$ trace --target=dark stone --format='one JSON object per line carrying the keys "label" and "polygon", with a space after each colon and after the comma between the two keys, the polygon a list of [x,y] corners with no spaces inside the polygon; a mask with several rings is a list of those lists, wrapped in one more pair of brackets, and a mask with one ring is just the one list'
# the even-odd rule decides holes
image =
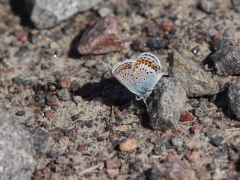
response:
{"label": "dark stone", "polygon": [[51,150],[46,153],[46,154],[48,158],[52,158],[52,159],[56,157],[57,156],[57,152],[53,150]]}
{"label": "dark stone", "polygon": [[36,99],[37,104],[41,105],[39,106],[44,106],[46,103],[45,98],[41,97],[43,96],[38,96]]}
{"label": "dark stone", "polygon": [[147,45],[151,50],[155,50],[162,49],[166,47],[168,41],[165,39],[157,37],[153,37],[149,38],[149,39],[147,43]]}
{"label": "dark stone", "polygon": [[71,117],[72,121],[78,120],[80,117],[79,113],[78,115],[77,113],[76,115],[74,115]]}
{"label": "dark stone", "polygon": [[21,116],[25,115],[25,111],[19,111],[14,114],[17,116]]}
{"label": "dark stone", "polygon": [[215,135],[216,137],[216,133],[214,129],[210,129],[204,134],[210,139],[212,139]]}
{"label": "dark stone", "polygon": [[172,137],[173,136],[164,136],[161,140],[161,145],[164,145],[171,141]]}
{"label": "dark stone", "polygon": [[147,48],[146,46],[146,42],[140,38],[141,39],[138,39],[134,40],[130,46],[132,50],[137,51],[144,52],[149,50],[148,46]]}
{"label": "dark stone", "polygon": [[20,86],[20,84],[21,86],[23,82],[22,78],[18,77],[14,77],[13,79],[12,77],[12,81],[16,84]]}
{"label": "dark stone", "polygon": [[236,83],[232,83],[229,87],[228,89],[227,100],[228,104],[230,108],[238,120],[240,120],[240,82],[234,82]]}
{"label": "dark stone", "polygon": [[214,171],[216,168],[216,163],[214,162],[207,164],[206,167],[208,171]]}
{"label": "dark stone", "polygon": [[218,8],[219,4],[217,1],[202,0],[199,2],[199,5],[201,9],[202,10],[207,13],[211,14],[216,12]]}
{"label": "dark stone", "polygon": [[60,40],[62,36],[62,32],[58,30],[54,31],[48,36],[55,41],[56,41]]}
{"label": "dark stone", "polygon": [[238,152],[240,152],[240,144],[238,144],[234,146],[234,149]]}
{"label": "dark stone", "polygon": [[215,146],[219,146],[224,139],[222,136],[217,136],[212,138],[212,142]]}

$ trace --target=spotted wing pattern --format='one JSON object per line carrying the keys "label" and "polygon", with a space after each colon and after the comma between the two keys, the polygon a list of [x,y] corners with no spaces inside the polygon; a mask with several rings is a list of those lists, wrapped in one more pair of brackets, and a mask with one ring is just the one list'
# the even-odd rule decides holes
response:
{"label": "spotted wing pattern", "polygon": [[135,94],[139,94],[139,93],[136,89],[136,87],[135,82],[133,78],[132,67],[135,61],[136,60],[128,59],[121,62],[120,62],[113,67],[112,72],[112,73],[119,82],[128,89]]}
{"label": "spotted wing pattern", "polygon": [[139,91],[141,95],[143,95],[152,91],[157,82],[159,81],[163,74],[161,71],[161,65],[159,59],[154,55],[150,53],[142,53],[137,59],[133,65],[132,68],[133,75],[136,86],[137,91]]}

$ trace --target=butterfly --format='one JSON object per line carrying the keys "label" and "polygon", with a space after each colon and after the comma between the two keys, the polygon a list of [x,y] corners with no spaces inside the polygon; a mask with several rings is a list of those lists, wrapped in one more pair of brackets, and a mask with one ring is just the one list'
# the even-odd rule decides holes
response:
{"label": "butterfly", "polygon": [[148,52],[147,52],[140,54],[138,58],[135,60],[131,59],[127,59],[123,61],[116,64],[112,69],[112,73],[118,81],[130,91],[135,94],[136,94],[136,100],[143,100],[146,105],[146,100],[149,96],[157,83],[160,80],[163,75],[161,68],[160,60],[153,54]]}

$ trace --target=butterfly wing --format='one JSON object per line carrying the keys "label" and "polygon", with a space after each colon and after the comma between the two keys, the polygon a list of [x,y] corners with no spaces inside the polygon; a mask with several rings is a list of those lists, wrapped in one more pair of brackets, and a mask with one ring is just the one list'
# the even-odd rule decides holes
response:
{"label": "butterfly wing", "polygon": [[112,68],[112,73],[119,82],[128,89],[135,94],[139,94],[139,93],[136,89],[135,80],[134,82],[132,71],[132,67],[135,61],[136,60],[128,59],[118,63]]}
{"label": "butterfly wing", "polygon": [[136,86],[136,88],[144,97],[145,93],[147,97],[151,92],[156,84],[161,78],[163,74],[161,71],[161,65],[159,59],[154,55],[150,53],[142,53],[137,59],[133,65],[132,68],[133,75]]}

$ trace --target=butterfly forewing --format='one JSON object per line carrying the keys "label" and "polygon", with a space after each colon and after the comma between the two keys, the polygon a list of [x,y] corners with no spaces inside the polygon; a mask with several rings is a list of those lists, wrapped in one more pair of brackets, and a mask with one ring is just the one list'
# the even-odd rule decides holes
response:
{"label": "butterfly forewing", "polygon": [[136,88],[135,83],[133,78],[132,67],[135,61],[136,60],[128,59],[121,62],[119,63],[114,66],[112,70],[112,73],[120,83],[132,92],[136,94],[140,94],[139,93]]}
{"label": "butterfly forewing", "polygon": [[137,90],[141,92],[141,94],[144,94],[152,90],[161,77],[162,77],[161,68],[160,62],[158,58],[154,55],[150,53],[142,53],[137,59],[133,65],[132,69],[133,73],[133,75]]}

